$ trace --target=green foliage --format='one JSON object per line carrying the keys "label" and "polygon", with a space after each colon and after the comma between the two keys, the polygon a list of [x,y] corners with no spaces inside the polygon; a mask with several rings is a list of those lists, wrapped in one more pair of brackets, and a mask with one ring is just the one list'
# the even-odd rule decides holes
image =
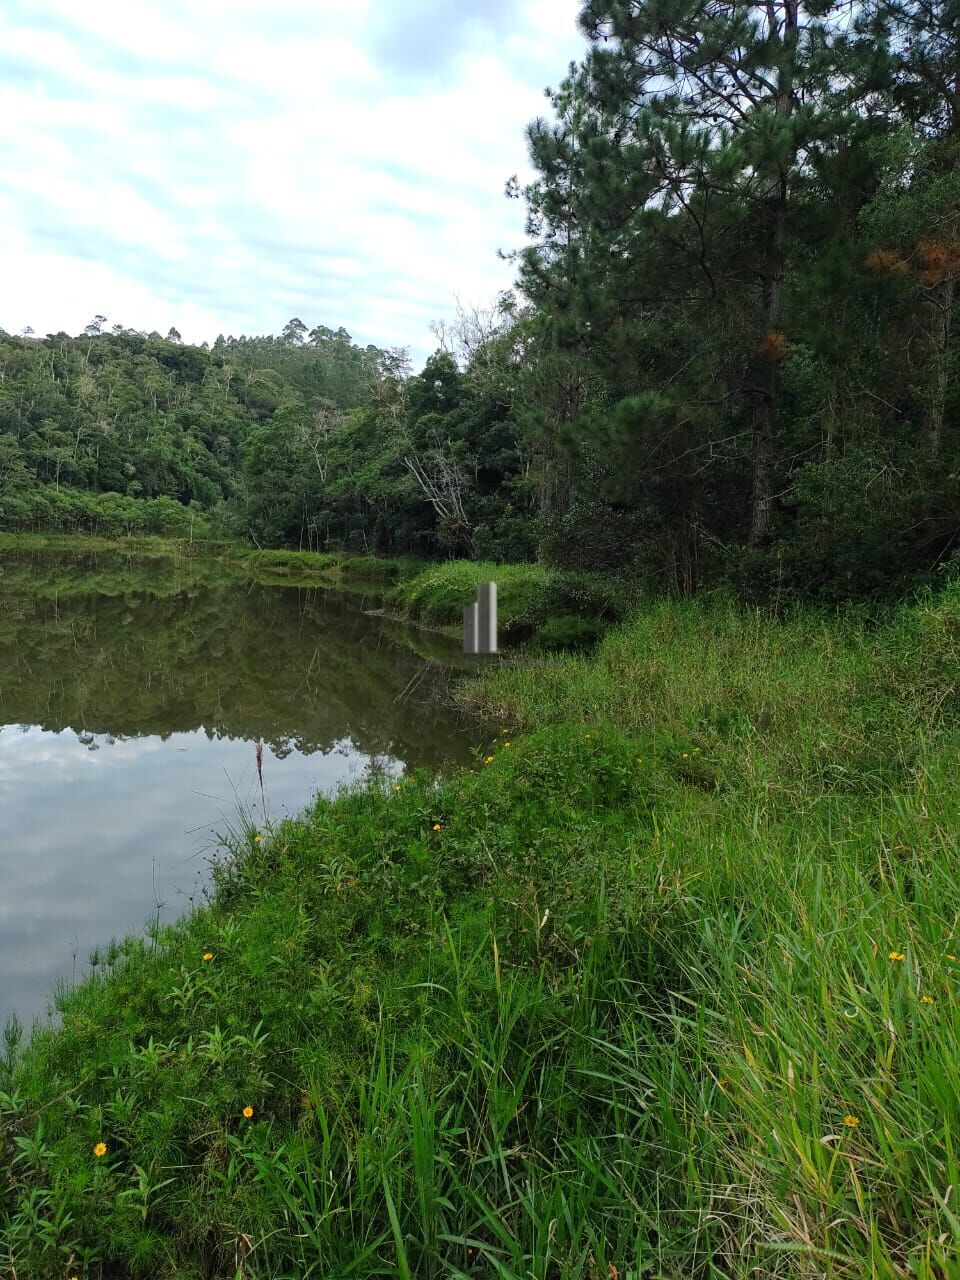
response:
{"label": "green foliage", "polygon": [[206,539],[213,530],[213,523],[195,502],[185,505],[167,496],[149,499],[129,497],[118,493],[96,493],[64,486],[45,485],[38,487],[26,487],[4,502],[4,522],[8,528],[20,530],[40,529],[65,533],[72,532],[97,535],[105,538],[155,536]]}
{"label": "green foliage", "polygon": [[368,401],[396,379],[396,356],[370,347],[361,352],[344,331],[318,330],[305,345],[273,338],[218,341],[213,351],[124,330],[107,335],[96,323],[82,339],[60,334],[35,342],[0,334],[0,529],[82,529],[104,534],[154,532],[180,536],[201,510],[232,535],[260,530],[266,538],[289,540],[300,532],[302,494],[310,479],[302,451],[310,444],[304,428],[319,413],[340,411]]}
{"label": "green foliage", "polygon": [[547,620],[536,630],[534,641],[538,647],[551,650],[589,648],[599,640],[605,630],[603,624],[597,620],[573,615],[561,615]]}
{"label": "green foliage", "polygon": [[960,456],[957,409],[956,282],[960,269],[954,69],[960,44],[955,8],[887,0],[855,15],[824,5],[650,5],[589,0],[579,18],[588,49],[551,96],[555,117],[533,122],[527,133],[537,179],[524,190],[533,245],[519,254],[520,282],[536,312],[519,323],[540,374],[528,373],[515,416],[530,426],[540,557],[559,566],[633,573],[683,596],[724,579],[758,598],[879,599],[903,595],[951,553],[960,534],[955,488]]}
{"label": "green foliage", "polygon": [[497,581],[498,623],[504,635],[516,637],[526,635],[556,614],[577,614],[585,617],[615,619],[623,616],[632,597],[628,584],[601,575],[551,570],[537,564],[499,564],[469,561],[451,561],[424,570],[400,583],[391,594],[391,600],[410,616],[449,626],[462,626],[463,609],[473,601],[480,582]]}
{"label": "green foliage", "polygon": [[105,949],[96,976],[58,997],[60,1021],[22,1044],[14,1026],[0,1057],[0,1145],[8,1174],[0,1188],[3,1260],[25,1280],[72,1268],[89,1276],[466,1275],[600,1280],[613,1274],[681,1277],[949,1275],[960,1237],[944,1191],[956,1181],[960,1034],[957,914],[960,591],[953,585],[878,624],[801,614],[782,624],[723,602],[658,606],[609,633],[595,654],[532,659],[488,672],[467,688],[471,701],[541,727],[529,735],[506,729],[470,770],[357,787],[267,831],[239,830],[226,841],[212,902],[181,921]]}

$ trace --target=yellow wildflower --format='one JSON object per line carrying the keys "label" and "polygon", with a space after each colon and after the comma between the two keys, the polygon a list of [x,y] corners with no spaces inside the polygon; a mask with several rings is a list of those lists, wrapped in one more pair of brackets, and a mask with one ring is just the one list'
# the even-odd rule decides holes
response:
{"label": "yellow wildflower", "polygon": [[95,1157],[100,1158],[106,1154],[107,1148],[106,1144],[102,1141],[100,1141],[91,1148]]}
{"label": "yellow wildflower", "polygon": [[487,764],[493,761],[494,757],[493,755],[489,755],[484,759],[483,764]]}
{"label": "yellow wildflower", "polygon": [[202,960],[206,962],[211,961],[214,957],[213,953],[209,951],[202,954]]}
{"label": "yellow wildflower", "polygon": [[948,953],[946,957],[949,961],[956,962],[957,958],[956,956]]}
{"label": "yellow wildflower", "polygon": [[401,790],[401,786],[397,784],[394,788],[395,792],[400,792]]}
{"label": "yellow wildflower", "polygon": [[262,835],[258,833],[254,837],[254,843],[259,845],[262,841]]}
{"label": "yellow wildflower", "polygon": [[435,831],[439,831],[442,829],[440,823],[434,823],[432,829]]}
{"label": "yellow wildflower", "polygon": [[858,1127],[860,1123],[859,1118],[851,1114],[848,1114],[843,1117],[843,1123],[845,1127],[852,1128]]}
{"label": "yellow wildflower", "polygon": [[505,741],[503,745],[504,745],[505,748],[510,748],[512,744],[511,743],[510,741]]}
{"label": "yellow wildflower", "polygon": [[252,1118],[254,1114],[254,1110],[252,1106],[248,1105],[249,1106],[244,1107],[242,1113],[245,1118],[248,1119]]}
{"label": "yellow wildflower", "polygon": [[903,952],[893,950],[888,953],[888,959],[892,961],[901,961],[905,959],[905,956]]}
{"label": "yellow wildflower", "polygon": [[921,1003],[931,1005],[935,1003],[935,998],[931,996],[925,994],[920,997]]}
{"label": "yellow wildflower", "polygon": [[684,752],[683,754],[682,752],[682,758],[685,759],[689,758],[688,753]]}

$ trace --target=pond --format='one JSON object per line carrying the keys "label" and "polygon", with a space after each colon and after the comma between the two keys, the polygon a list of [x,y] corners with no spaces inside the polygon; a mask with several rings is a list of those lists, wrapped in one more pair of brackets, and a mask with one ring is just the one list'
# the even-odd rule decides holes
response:
{"label": "pond", "polygon": [[465,662],[455,641],[376,617],[376,599],[343,590],[262,585],[213,561],[133,558],[117,553],[75,555],[0,552],[0,816],[3,844],[0,890],[0,1026],[14,1012],[26,1023],[46,1014],[55,984],[81,979],[96,948],[145,926],[150,918],[172,919],[202,896],[218,835],[247,819],[260,826],[297,812],[317,793],[332,795],[343,782],[469,760],[482,730],[456,714],[448,699],[451,677]]}

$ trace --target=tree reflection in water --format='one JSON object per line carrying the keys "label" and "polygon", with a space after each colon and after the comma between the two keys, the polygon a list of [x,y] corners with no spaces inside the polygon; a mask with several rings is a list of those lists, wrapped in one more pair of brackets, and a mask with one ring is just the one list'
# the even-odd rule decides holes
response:
{"label": "tree reflection in water", "polygon": [[[6,853],[0,862],[0,1025],[11,1011],[28,1021],[41,1012],[56,982],[81,977],[87,957],[114,936],[140,930],[148,916],[174,917],[201,893],[219,834],[244,812],[251,822],[274,821],[355,778],[468,759],[482,728],[460,720],[445,698],[460,656],[458,641],[398,627],[363,612],[377,601],[340,591],[259,585],[215,562],[130,559],[114,555],[60,557],[0,553],[0,801]],[[265,789],[260,791],[255,760],[262,742]]]}

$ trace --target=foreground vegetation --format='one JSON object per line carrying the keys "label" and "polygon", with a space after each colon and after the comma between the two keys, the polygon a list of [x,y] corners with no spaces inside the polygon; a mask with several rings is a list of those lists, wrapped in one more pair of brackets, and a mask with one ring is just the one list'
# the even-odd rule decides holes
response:
{"label": "foreground vegetation", "polygon": [[180,923],[109,947],[89,981],[57,998],[63,1022],[22,1045],[10,1034],[0,1082],[0,1258],[10,1276],[441,1276],[597,1280],[602,1277],[951,1277],[960,1244],[953,1194],[960,1113],[960,891],[958,887],[960,591],[955,585],[879,624],[803,616],[777,623],[720,601],[655,606],[616,628],[593,654],[511,659],[466,687],[473,706],[510,715],[509,726],[473,768],[438,779],[426,773],[347,793],[269,831],[237,830],[216,870],[215,900]]}

